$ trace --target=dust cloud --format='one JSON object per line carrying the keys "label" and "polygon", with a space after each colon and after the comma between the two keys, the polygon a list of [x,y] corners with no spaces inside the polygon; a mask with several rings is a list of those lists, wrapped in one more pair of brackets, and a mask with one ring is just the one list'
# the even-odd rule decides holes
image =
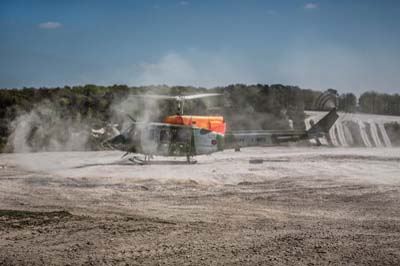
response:
{"label": "dust cloud", "polygon": [[[111,105],[110,110],[111,116],[111,120],[118,123],[122,129],[126,128],[129,124],[133,122],[132,118],[133,119],[138,122],[146,122],[157,121],[161,114],[160,105],[157,100],[144,97],[141,95],[130,94],[122,100],[114,101]],[[146,94],[142,95],[146,96]]]}
{"label": "dust cloud", "polygon": [[11,130],[7,145],[8,150],[18,153],[39,152],[82,151],[87,151],[99,146],[102,140],[115,136],[122,129],[127,128],[132,121],[131,117],[138,121],[143,122],[158,121],[162,115],[160,107],[164,105],[153,99],[149,99],[132,94],[120,99],[116,99],[111,103],[107,114],[110,121],[102,121],[90,115],[84,116],[65,109],[47,100],[40,102],[30,111],[20,111],[16,118],[12,121],[10,126]]}
{"label": "dust cloud", "polygon": [[70,117],[60,111],[55,105],[48,101],[43,101],[29,112],[21,112],[19,116],[11,123],[11,134],[8,140],[8,147],[16,153],[25,152],[50,151],[62,151],[85,150],[89,149],[87,145],[90,134],[90,128],[87,119],[83,119],[80,115],[74,117]]}

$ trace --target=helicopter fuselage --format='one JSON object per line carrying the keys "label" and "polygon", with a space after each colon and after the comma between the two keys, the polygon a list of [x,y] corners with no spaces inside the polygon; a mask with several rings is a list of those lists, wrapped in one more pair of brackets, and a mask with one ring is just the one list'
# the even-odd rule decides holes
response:
{"label": "helicopter fuselage", "polygon": [[[286,130],[280,131],[272,130],[250,130],[230,132],[225,132],[224,119],[216,120],[216,128],[221,130],[223,133],[211,130],[213,123],[206,123],[203,127],[193,126],[194,123],[201,125],[198,121],[202,121],[206,118],[198,117],[191,118],[187,121],[181,120],[190,125],[169,123],[145,122],[134,122],[119,135],[107,141],[106,143],[116,149],[131,153],[144,154],[146,157],[155,155],[164,156],[185,156],[189,159],[191,156],[208,154],[224,150],[224,148],[237,150],[242,147],[263,146],[275,145],[288,142],[293,142],[308,139],[317,139],[321,137],[326,136],[338,117],[336,109],[332,109],[330,112],[308,130]],[[221,123],[224,127],[220,127]]]}
{"label": "helicopter fuselage", "polygon": [[119,135],[108,141],[108,144],[117,149],[128,152],[148,155],[171,156],[192,156],[212,153],[223,150],[224,138],[223,134],[197,127],[164,123],[153,123],[134,123]]}

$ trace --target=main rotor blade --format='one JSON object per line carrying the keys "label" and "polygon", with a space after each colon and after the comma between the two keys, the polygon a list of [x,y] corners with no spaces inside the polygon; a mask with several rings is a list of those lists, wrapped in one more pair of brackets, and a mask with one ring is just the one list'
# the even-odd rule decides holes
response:
{"label": "main rotor blade", "polygon": [[136,119],[134,119],[131,115],[127,114],[127,115],[132,121],[133,122],[137,122]]}
{"label": "main rotor blade", "polygon": [[188,100],[200,98],[210,97],[215,96],[219,96],[223,94],[215,93],[205,93],[203,94],[199,94],[189,95],[177,96],[183,99],[184,100]]}
{"label": "main rotor blade", "polygon": [[157,95],[155,94],[135,95],[133,96],[143,98],[158,99],[173,99],[179,101],[189,100],[201,98],[216,96],[222,95],[223,94],[215,93],[205,93],[201,94],[185,95],[170,96],[172,95]]}
{"label": "main rotor blade", "polygon": [[133,97],[143,98],[156,99],[177,99],[178,96],[162,95],[150,94],[146,94],[144,95],[133,95]]}

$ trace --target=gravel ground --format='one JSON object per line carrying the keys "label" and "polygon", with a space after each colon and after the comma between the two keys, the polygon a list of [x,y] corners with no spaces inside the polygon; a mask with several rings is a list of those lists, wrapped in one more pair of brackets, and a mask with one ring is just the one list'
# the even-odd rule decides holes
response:
{"label": "gravel ground", "polygon": [[183,158],[157,158],[149,165],[133,165],[118,152],[81,152],[14,154],[0,154],[0,265],[400,265],[400,149],[306,148],[275,147],[244,149],[240,152],[227,151],[209,156],[198,156],[196,165],[186,165]]}

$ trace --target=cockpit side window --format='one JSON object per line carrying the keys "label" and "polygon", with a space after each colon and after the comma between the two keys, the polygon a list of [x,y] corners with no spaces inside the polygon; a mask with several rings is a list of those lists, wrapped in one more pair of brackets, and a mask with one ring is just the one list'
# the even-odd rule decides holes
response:
{"label": "cockpit side window", "polygon": [[171,131],[167,128],[160,130],[160,142],[163,143],[167,143],[171,141],[172,137]]}
{"label": "cockpit side window", "polygon": [[157,132],[158,132],[157,128],[151,127],[148,131],[149,140],[150,139],[156,139],[157,137]]}
{"label": "cockpit side window", "polygon": [[187,142],[188,140],[189,135],[187,130],[182,128],[178,128],[180,129],[176,129],[172,132],[174,132],[173,136],[175,141],[180,142]]}

